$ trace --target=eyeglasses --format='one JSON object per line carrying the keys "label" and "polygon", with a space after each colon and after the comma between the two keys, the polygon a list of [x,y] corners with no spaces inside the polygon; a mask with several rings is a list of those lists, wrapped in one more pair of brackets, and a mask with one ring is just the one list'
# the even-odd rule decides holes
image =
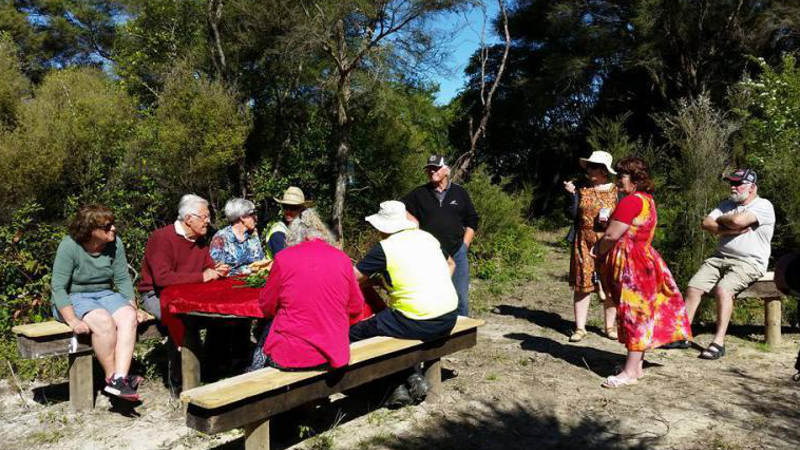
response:
{"label": "eyeglasses", "polygon": [[752,184],[752,183],[740,181],[729,181],[729,185],[732,187],[737,187],[737,188],[744,185],[748,185]]}
{"label": "eyeglasses", "polygon": [[112,221],[104,225],[96,227],[99,229],[101,229],[105,231],[106,232],[110,232],[115,225],[116,224]]}
{"label": "eyeglasses", "polygon": [[210,220],[210,217],[207,215],[201,215],[193,213],[190,213],[191,216],[195,216],[196,217],[202,221],[205,222]]}
{"label": "eyeglasses", "polygon": [[284,210],[294,211],[298,211],[302,209],[304,207],[301,205],[288,205],[287,204],[283,205],[283,207]]}

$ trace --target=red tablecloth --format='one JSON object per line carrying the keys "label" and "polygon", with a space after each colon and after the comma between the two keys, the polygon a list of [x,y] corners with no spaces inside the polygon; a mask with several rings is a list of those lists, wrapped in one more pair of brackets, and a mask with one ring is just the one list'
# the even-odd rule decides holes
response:
{"label": "red tablecloth", "polygon": [[[160,296],[162,317],[162,321],[167,328],[170,336],[178,346],[182,345],[185,328],[182,320],[175,315],[190,312],[199,312],[232,315],[253,318],[266,318],[260,308],[259,303],[260,288],[250,288],[245,286],[243,282],[235,278],[211,281],[206,283],[194,283],[169,286],[162,291]],[[379,297],[365,290],[366,301],[361,314],[350,323],[352,324],[369,317],[386,307]]]}

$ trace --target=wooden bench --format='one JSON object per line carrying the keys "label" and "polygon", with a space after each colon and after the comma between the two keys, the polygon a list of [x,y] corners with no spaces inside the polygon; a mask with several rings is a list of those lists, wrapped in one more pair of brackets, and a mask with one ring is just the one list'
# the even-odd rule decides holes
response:
{"label": "wooden bench", "polygon": [[245,428],[245,449],[269,449],[269,419],[273,416],[301,405],[340,392],[412,367],[416,364],[425,363],[425,376],[431,386],[431,391],[434,395],[441,385],[441,357],[476,345],[478,327],[484,324],[482,320],[460,317],[450,336],[426,343],[416,340],[407,340],[385,337],[376,337],[352,344],[349,366],[333,371],[282,372],[273,368],[262,369],[185,391],[180,396],[187,408],[187,426],[208,434],[214,434],[237,428]]}
{"label": "wooden bench", "polygon": [[[24,359],[34,359],[60,355],[69,355],[69,396],[72,407],[77,410],[93,409],[94,403],[93,356],[89,334],[80,335],[74,335],[70,327],[63,323],[55,321],[37,323],[14,326],[11,331],[16,335],[19,352]],[[139,324],[138,333],[140,339],[158,337],[162,336],[157,327],[157,321],[151,316],[148,320]]]}
{"label": "wooden bench", "polygon": [[783,294],[777,288],[774,281],[774,272],[767,272],[764,276],[736,296],[737,299],[754,298],[758,298],[764,300],[765,304],[765,338],[767,345],[771,347],[779,345],[781,341],[781,332],[782,316],[781,311]]}

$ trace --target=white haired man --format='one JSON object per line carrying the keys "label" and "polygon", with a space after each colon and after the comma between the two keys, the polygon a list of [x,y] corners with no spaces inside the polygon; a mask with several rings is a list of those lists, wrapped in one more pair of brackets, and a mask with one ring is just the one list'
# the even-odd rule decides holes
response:
{"label": "white haired man", "polygon": [[440,243],[445,253],[455,261],[455,270],[452,280],[458,295],[458,315],[468,316],[469,312],[469,273],[468,250],[478,226],[479,217],[468,193],[463,187],[450,181],[450,170],[443,155],[430,155],[424,169],[429,179],[429,183],[416,188],[401,199],[405,206],[409,219],[419,224],[419,228],[432,234]]}
{"label": "white haired man", "polygon": [[[138,289],[142,296],[142,306],[160,320],[162,316],[161,311],[160,293],[165,287],[177,284],[206,282],[226,276],[231,268],[224,264],[215,264],[210,255],[208,243],[205,238],[210,220],[208,202],[201,197],[191,194],[186,194],[180,200],[178,207],[178,217],[175,222],[152,232],[146,245],[141,270],[141,280]],[[179,372],[176,367],[179,360],[174,345],[170,345],[170,376],[175,386],[179,384]]]}
{"label": "white haired man", "polygon": [[181,198],[178,208],[178,217],[175,222],[154,231],[150,236],[146,245],[141,271],[141,281],[138,289],[142,295],[144,308],[157,318],[161,317],[160,302],[158,298],[162,289],[170,285],[211,281],[227,275],[230,268],[224,264],[215,265],[209,253],[209,248],[205,238],[210,220],[208,202],[201,197],[191,194],[186,194]]}
{"label": "white haired man", "polygon": [[[750,169],[740,169],[725,178],[730,184],[730,195],[703,219],[700,227],[720,238],[716,253],[706,260],[689,282],[685,298],[689,323],[691,322],[704,294],[713,291],[717,302],[717,328],[712,342],[699,356],[703,359],[718,359],[725,355],[724,340],[732,312],[734,296],[765,274],[771,250],[771,244],[775,223],[775,215],[772,203],[758,196],[757,173]],[[671,347],[688,347],[688,341],[670,344]]]}

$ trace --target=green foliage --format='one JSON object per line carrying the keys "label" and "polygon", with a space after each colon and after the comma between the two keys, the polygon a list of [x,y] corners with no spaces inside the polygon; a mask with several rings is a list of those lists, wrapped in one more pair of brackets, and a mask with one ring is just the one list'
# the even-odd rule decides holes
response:
{"label": "green foliage", "polygon": [[36,380],[45,381],[62,379],[67,372],[68,362],[67,357],[54,357],[39,359],[22,359],[19,355],[16,339],[6,336],[0,335],[0,368],[0,379],[12,380],[15,376],[19,382],[28,382]]}
{"label": "green foliage", "polygon": [[11,128],[15,125],[17,118],[17,112],[22,100],[28,93],[29,87],[29,83],[21,71],[21,66],[17,56],[17,48],[8,34],[4,32],[0,32],[0,130],[7,128]]}
{"label": "green foliage", "polygon": [[64,232],[63,228],[40,222],[42,207],[34,203],[29,203],[16,210],[8,223],[0,225],[0,339],[5,339],[9,337],[11,327],[16,323],[38,322],[49,316],[49,287],[52,258]]}
{"label": "green foliage", "polygon": [[664,252],[673,273],[679,281],[679,285],[683,285],[715,247],[717,241],[699,227],[702,220],[728,192],[720,177],[730,156],[730,137],[737,127],[723,113],[714,107],[707,96],[703,95],[693,100],[681,100],[675,106],[675,113],[660,115],[656,119],[668,141],[668,152],[678,156],[673,160],[661,161],[660,166],[669,168],[669,184],[660,186],[657,194],[660,229],[658,230],[656,246]]}
{"label": "green foliage", "polygon": [[222,193],[231,188],[227,170],[240,164],[244,157],[243,145],[251,127],[250,113],[237,102],[235,93],[221,84],[191,70],[187,63],[181,63],[166,78],[164,91],[159,98],[158,108],[143,121],[137,129],[130,160],[168,188],[168,192],[174,195],[191,192],[206,196],[215,204],[227,200]]}
{"label": "green foliage", "polygon": [[528,201],[528,194],[510,194],[504,191],[501,185],[493,184],[483,168],[473,172],[470,180],[465,186],[470,193],[476,209],[480,216],[479,232],[470,250],[475,277],[497,284],[496,289],[502,290],[503,283],[515,280],[528,279],[532,276],[530,270],[542,258],[543,250],[533,236],[533,228],[524,222],[522,215]]}
{"label": "green foliage", "polygon": [[97,69],[67,69],[49,74],[34,92],[34,98],[18,107],[18,126],[14,129],[0,134],[0,167],[6,170],[0,192],[6,200],[0,208],[7,208],[27,200],[35,200],[44,206],[46,212],[51,214],[60,212],[65,196],[75,193],[80,194],[97,189],[107,182],[109,173],[121,160],[125,152],[125,144],[134,125],[135,111],[133,101],[108,77]]}
{"label": "green foliage", "polygon": [[796,247],[800,241],[800,146],[800,72],[794,56],[786,55],[778,69],[773,68],[762,59],[756,60],[762,72],[755,80],[745,79],[732,90],[731,99],[735,111],[744,122],[742,135],[741,163],[757,170],[759,177],[759,195],[772,200],[776,210],[777,221],[775,241],[782,247]]}

